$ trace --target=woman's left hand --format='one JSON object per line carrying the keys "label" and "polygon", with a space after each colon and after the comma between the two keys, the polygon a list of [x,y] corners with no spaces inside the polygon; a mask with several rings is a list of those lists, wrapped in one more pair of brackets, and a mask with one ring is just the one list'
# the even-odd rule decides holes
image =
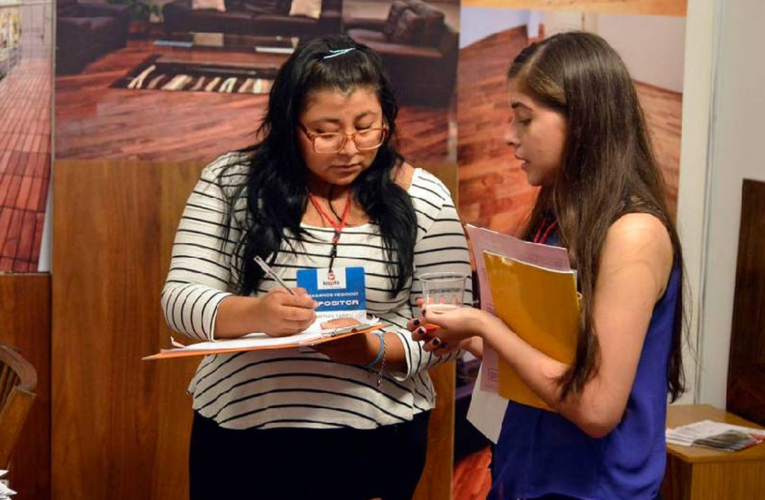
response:
{"label": "woman's left hand", "polygon": [[[359,364],[364,365],[374,360],[379,350],[380,342],[378,336],[373,333],[367,333],[363,334],[358,334],[324,343],[314,347],[315,350],[327,356],[331,359],[336,362],[347,364]],[[351,326],[361,324],[357,320],[350,318],[341,318],[322,323],[322,328],[335,328]]]}
{"label": "woman's left hand", "polygon": [[315,350],[327,356],[335,362],[346,364],[354,364],[365,365],[371,362],[375,359],[380,348],[380,341],[378,335],[374,333],[365,333],[354,335],[324,343],[314,347]]}

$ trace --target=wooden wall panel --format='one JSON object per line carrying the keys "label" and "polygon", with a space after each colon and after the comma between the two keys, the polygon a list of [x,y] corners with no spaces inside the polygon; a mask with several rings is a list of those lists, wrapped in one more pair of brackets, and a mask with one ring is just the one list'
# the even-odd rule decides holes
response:
{"label": "wooden wall panel", "polygon": [[25,359],[31,362],[37,373],[36,399],[28,416],[15,450],[10,476],[11,486],[20,493],[14,498],[18,500],[45,500],[50,498],[50,423],[50,388],[51,278],[49,274],[0,274],[0,342],[16,347]]}
{"label": "wooden wall panel", "polygon": [[[159,295],[169,263],[172,241],[186,198],[198,178],[202,165],[125,162],[57,162],[54,174],[55,195],[53,309],[53,371],[55,383],[53,397],[53,489],[56,500],[187,499],[187,453],[192,411],[186,389],[198,359],[143,362],[140,358],[168,345],[169,331],[164,324],[159,303]],[[428,466],[418,493],[418,500],[450,498],[453,438],[454,364],[435,369],[439,408],[430,421]]]}
{"label": "wooden wall panel", "polygon": [[158,441],[157,414],[170,403],[160,400],[157,364],[141,362],[141,357],[158,349],[159,296],[162,279],[159,263],[159,171],[150,164],[93,162],[58,162],[54,171],[54,232],[55,249],[53,261],[53,433],[52,446],[54,499],[147,498],[146,491],[153,478]]}
{"label": "wooden wall panel", "polygon": [[[199,362],[197,358],[181,359],[158,362],[158,386],[160,400],[165,402],[157,415],[158,421],[159,441],[152,487],[155,499],[188,498],[188,441],[190,434],[193,413],[191,409],[191,398],[186,395],[186,388]],[[176,164],[161,166],[160,234],[160,268],[163,281],[170,264],[171,251],[176,230],[188,196],[198,179],[203,165],[199,164]],[[170,333],[160,312],[157,330],[159,336],[158,343],[166,347]]]}
{"label": "wooden wall panel", "polygon": [[454,405],[456,378],[455,362],[430,369],[430,374],[432,378],[437,396],[437,405],[432,413],[429,424],[428,447],[425,469],[416,490],[413,500],[448,500],[452,498],[452,482],[454,462],[454,438],[455,410]]}
{"label": "wooden wall panel", "polygon": [[765,223],[765,182],[744,180],[743,187],[733,314],[729,360],[727,395],[727,407],[729,411],[761,425],[765,426],[765,306]]}
{"label": "wooden wall panel", "polygon": [[641,14],[679,16],[685,16],[687,11],[687,0],[580,0],[576,1],[570,0],[462,0],[461,5],[465,7],[484,7],[491,8],[524,9],[559,10],[598,12],[616,14]]}
{"label": "wooden wall panel", "polygon": [[[452,496],[452,481],[454,465],[455,392],[456,388],[456,368],[454,362],[430,370],[437,397],[437,405],[433,412],[429,423],[428,454],[424,471],[413,500],[449,500]],[[452,194],[456,206],[458,206],[458,169],[455,163],[425,163],[419,166],[433,174],[441,180]]]}

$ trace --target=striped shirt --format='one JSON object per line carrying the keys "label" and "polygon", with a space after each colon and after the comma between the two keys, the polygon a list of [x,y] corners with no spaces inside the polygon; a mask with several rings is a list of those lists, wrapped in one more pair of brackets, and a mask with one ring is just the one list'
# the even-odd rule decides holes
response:
{"label": "striped shirt", "polygon": [[[418,226],[414,255],[414,279],[394,297],[378,226],[370,223],[344,229],[338,247],[335,267],[364,266],[366,274],[366,296],[368,313],[379,317],[405,346],[406,371],[401,373],[386,373],[381,388],[377,384],[377,373],[359,366],[337,363],[320,353],[306,349],[285,349],[210,355],[202,360],[189,387],[195,411],[224,427],[237,429],[289,427],[370,429],[411,420],[415,414],[431,409],[435,402],[434,388],[426,370],[454,356],[438,357],[424,351],[421,344],[412,340],[405,323],[413,317],[421,291],[417,277],[423,273],[449,271],[470,274],[469,256],[465,236],[449,192],[436,177],[416,168],[408,192],[415,208]],[[169,274],[162,295],[162,304],[167,322],[172,329],[197,340],[215,339],[215,319],[220,302],[235,291],[239,273],[233,253],[234,243],[242,236],[237,220],[244,209],[244,200],[238,200],[228,235],[223,224],[230,190],[245,181],[249,167],[240,153],[228,153],[206,167],[189,198],[176,235]],[[333,229],[302,225],[308,233],[302,246],[296,246],[293,254],[284,240],[273,269],[291,286],[295,286],[297,269],[328,267]],[[261,296],[277,284],[266,277],[254,294]],[[472,303],[469,289],[464,301]],[[285,240],[296,240],[286,233]]]}

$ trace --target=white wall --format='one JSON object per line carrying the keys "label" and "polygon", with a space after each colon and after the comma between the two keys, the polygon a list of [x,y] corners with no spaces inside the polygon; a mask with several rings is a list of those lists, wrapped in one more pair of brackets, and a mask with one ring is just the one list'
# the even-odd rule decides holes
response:
{"label": "white wall", "polygon": [[466,7],[461,8],[460,33],[460,41],[459,46],[462,48],[493,34],[513,28],[526,25],[534,21],[531,17],[531,12],[527,10],[521,10],[490,8]]}
{"label": "white wall", "polygon": [[684,363],[688,391],[679,402],[684,403],[698,402],[699,385],[698,381],[701,343],[701,308],[706,265],[707,217],[708,213],[706,197],[710,167],[708,157],[714,66],[713,62],[716,44],[715,36],[715,3],[708,0],[689,0],[686,27],[686,52],[684,68],[684,80],[681,152],[677,218],[678,230],[683,247],[687,283],[689,287],[687,307],[689,314],[689,342],[684,352]]}
{"label": "white wall", "polygon": [[765,129],[765,64],[762,57],[762,49],[765,45],[765,31],[761,28],[765,15],[765,3],[761,0],[738,0],[734,2],[717,0],[720,15],[718,20],[720,39],[715,83],[710,157],[709,222],[706,261],[707,265],[702,316],[702,332],[700,401],[724,407],[726,396],[727,374],[740,219],[741,193],[743,179],[747,178],[765,181],[765,150],[762,146]]}

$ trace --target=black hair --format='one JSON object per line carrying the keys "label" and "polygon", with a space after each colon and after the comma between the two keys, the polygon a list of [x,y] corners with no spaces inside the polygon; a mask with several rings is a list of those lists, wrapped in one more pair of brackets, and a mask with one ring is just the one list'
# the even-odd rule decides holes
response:
{"label": "black hair", "polygon": [[[388,133],[372,164],[355,179],[351,187],[355,199],[363,208],[372,223],[379,227],[391,281],[392,294],[396,295],[407,286],[413,274],[413,258],[417,224],[413,204],[407,192],[393,181],[393,169],[402,166],[404,159],[395,147],[396,133],[395,121],[398,111],[393,89],[385,72],[380,58],[374,51],[345,35],[332,35],[314,39],[300,45],[278,72],[270,92],[268,106],[264,119],[257,132],[260,141],[246,149],[249,167],[245,184],[239,186],[230,193],[227,227],[231,227],[232,218],[239,214],[237,201],[245,198],[246,213],[235,222],[242,228],[242,237],[234,246],[235,267],[240,270],[237,286],[237,293],[248,295],[257,289],[265,274],[252,260],[257,255],[273,264],[282,246],[285,233],[295,238],[300,246],[305,239],[306,233],[300,224],[308,202],[305,166],[296,137],[299,118],[312,94],[321,90],[336,90],[347,95],[360,88],[373,90],[379,100]],[[291,241],[286,241],[291,250],[295,249]]]}

